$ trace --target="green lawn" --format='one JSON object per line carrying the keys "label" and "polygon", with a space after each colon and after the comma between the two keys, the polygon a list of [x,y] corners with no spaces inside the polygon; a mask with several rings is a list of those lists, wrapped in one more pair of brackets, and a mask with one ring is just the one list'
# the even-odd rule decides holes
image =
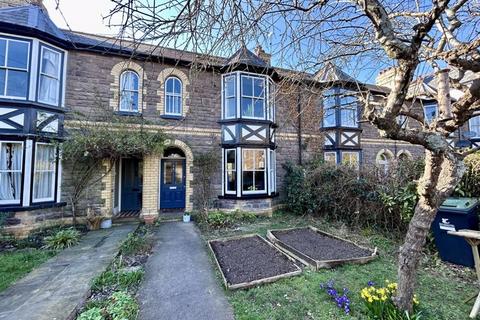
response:
{"label": "green lawn", "polygon": [[55,251],[36,249],[24,249],[13,252],[0,253],[0,291],[4,290],[11,284],[31,271],[36,267],[50,258],[55,255]]}
{"label": "green lawn", "polygon": [[[380,255],[376,260],[365,265],[347,265],[330,270],[313,271],[305,270],[302,275],[247,290],[229,292],[228,297],[238,320],[255,319],[365,319],[364,309],[359,292],[370,280],[382,285],[386,279],[396,281],[396,252],[399,243],[371,231],[355,231],[349,230],[341,225],[328,223],[316,219],[292,216],[287,214],[276,214],[272,219],[260,219],[256,223],[239,225],[235,229],[214,231],[202,228],[204,238],[209,239],[247,233],[260,233],[263,237],[268,229],[312,224],[321,229],[370,247],[378,247]],[[442,263],[431,257],[426,257],[421,267],[418,290],[417,291],[423,311],[423,319],[467,319],[474,301],[467,304],[463,302],[478,292],[475,283],[475,275],[472,269],[457,269]],[[332,279],[335,281],[339,289],[346,287],[350,290],[351,308],[351,315],[347,316],[330,301],[326,293],[321,290],[319,285]]]}

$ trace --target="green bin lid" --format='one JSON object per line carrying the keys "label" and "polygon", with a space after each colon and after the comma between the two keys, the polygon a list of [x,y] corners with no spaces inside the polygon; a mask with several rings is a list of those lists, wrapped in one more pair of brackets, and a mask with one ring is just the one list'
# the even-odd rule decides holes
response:
{"label": "green bin lid", "polygon": [[440,207],[441,210],[448,210],[463,211],[467,212],[469,211],[478,204],[479,200],[475,198],[447,198],[444,202]]}

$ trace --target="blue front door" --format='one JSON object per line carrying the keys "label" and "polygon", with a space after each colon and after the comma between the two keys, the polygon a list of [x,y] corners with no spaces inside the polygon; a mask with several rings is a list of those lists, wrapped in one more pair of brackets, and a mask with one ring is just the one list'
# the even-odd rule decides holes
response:
{"label": "blue front door", "polygon": [[185,172],[185,159],[162,159],[161,164],[161,184],[160,207],[162,209],[181,209],[185,208],[185,179],[186,181]]}
{"label": "blue front door", "polygon": [[121,182],[121,211],[133,211],[140,210],[142,206],[142,164],[141,160],[137,159],[122,159]]}

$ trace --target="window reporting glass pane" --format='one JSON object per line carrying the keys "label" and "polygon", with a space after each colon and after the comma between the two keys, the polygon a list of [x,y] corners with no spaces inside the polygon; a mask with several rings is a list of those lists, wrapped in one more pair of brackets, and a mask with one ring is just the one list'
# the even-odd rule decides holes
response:
{"label": "window reporting glass pane", "polygon": [[469,130],[473,132],[474,133],[474,137],[480,137],[480,115],[478,116],[476,116],[470,119],[469,124]]}
{"label": "window reporting glass pane", "polygon": [[27,69],[28,63],[28,50],[29,44],[25,42],[15,41],[10,40],[8,46],[8,55],[7,66],[9,67]]}
{"label": "window reporting glass pane", "polygon": [[256,150],[255,153],[255,169],[259,169],[261,170],[265,169],[265,152],[262,150]]}
{"label": "window reporting glass pane", "polygon": [[56,52],[53,51],[43,47],[41,72],[45,74],[49,75],[53,77],[58,77],[58,75],[60,67],[60,53]]}
{"label": "window reporting glass pane", "polygon": [[252,78],[251,78],[247,76],[241,76],[242,82],[242,95],[245,96],[252,96],[253,94],[252,82]]}
{"label": "window reporting glass pane", "polygon": [[436,104],[429,104],[424,106],[425,112],[425,116],[427,123],[429,123],[433,121],[437,116],[437,108],[438,108]]}
{"label": "window reporting glass pane", "polygon": [[336,154],[332,152],[328,152],[324,154],[324,159],[325,163],[335,165],[336,163]]}
{"label": "window reporting glass pane", "polygon": [[259,118],[263,118],[264,116],[264,100],[257,100],[255,101],[254,110],[254,117]]}
{"label": "window reporting glass pane", "polygon": [[243,174],[243,190],[246,191],[254,191],[254,172],[252,171],[244,171]]}
{"label": "window reporting glass pane", "polygon": [[255,190],[265,190],[265,171],[255,171]]}
{"label": "window reporting glass pane", "polygon": [[347,127],[356,127],[357,125],[357,112],[356,108],[346,108],[342,107],[341,112],[341,125]]}
{"label": "window reporting glass pane", "polygon": [[254,150],[243,150],[243,169],[246,170],[254,170]]}
{"label": "window reporting glass pane", "polygon": [[183,184],[183,162],[181,161],[177,161],[175,164],[175,184]]}
{"label": "window reporting glass pane", "polygon": [[0,146],[0,200],[16,200],[20,199],[21,188],[23,149],[21,143],[2,143]]}
{"label": "window reporting glass pane", "polygon": [[35,167],[34,181],[33,192],[33,199],[53,199],[55,170],[56,150],[54,146],[50,145],[40,144],[36,144]]}
{"label": "window reporting glass pane", "polygon": [[0,39],[0,66],[5,66],[6,48],[6,40],[4,39]]}
{"label": "window reporting glass pane", "polygon": [[227,190],[231,191],[235,191],[236,189],[236,150],[228,150],[227,152],[226,161],[227,181]]}
{"label": "window reporting glass pane", "polygon": [[236,113],[236,101],[235,97],[231,98],[227,98],[225,102],[225,106],[226,116],[228,118],[235,117]]}
{"label": "window reporting glass pane", "polygon": [[249,117],[253,117],[254,115],[253,100],[252,98],[248,98],[242,97],[242,116]]}
{"label": "window reporting glass pane", "polygon": [[59,80],[43,75],[40,76],[39,96],[39,100],[43,102],[46,102],[52,104],[58,104],[59,94]]}
{"label": "window reporting glass pane", "polygon": [[8,80],[6,94],[7,96],[22,97],[26,97],[27,92],[28,80],[28,73],[23,71],[12,70],[8,70]]}
{"label": "window reporting glass pane", "polygon": [[171,184],[173,183],[172,179],[173,175],[173,166],[172,162],[166,161],[164,163],[164,184]]}
{"label": "window reporting glass pane", "polygon": [[180,80],[176,79],[178,78],[173,78],[174,86],[174,93],[179,94],[181,93],[181,84]]}
{"label": "window reporting glass pane", "polygon": [[4,95],[5,84],[6,70],[2,69],[0,69],[0,95]]}
{"label": "window reporting glass pane", "polygon": [[265,93],[265,88],[264,79],[262,78],[253,78],[254,80],[254,92],[253,92],[255,97],[264,97]]}
{"label": "window reporting glass pane", "polygon": [[225,84],[225,95],[226,97],[230,97],[235,96],[236,92],[235,81],[235,76],[229,76],[224,78]]}

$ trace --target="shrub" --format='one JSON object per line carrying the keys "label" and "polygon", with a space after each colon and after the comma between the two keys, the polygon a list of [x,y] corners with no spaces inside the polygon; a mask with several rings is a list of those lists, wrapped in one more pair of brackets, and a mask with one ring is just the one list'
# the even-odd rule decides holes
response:
{"label": "shrub", "polygon": [[215,229],[220,228],[224,228],[232,226],[234,221],[234,216],[231,214],[226,213],[222,211],[211,211],[213,212],[209,212],[207,219],[207,223],[210,227]]}
{"label": "shrub", "polygon": [[465,158],[466,171],[460,182],[457,186],[454,193],[455,196],[464,197],[480,197],[480,152],[470,155]]}
{"label": "shrub", "polygon": [[61,230],[51,236],[45,237],[44,242],[45,240],[45,247],[48,249],[60,250],[74,245],[79,242],[80,235],[79,231],[73,228]]}
{"label": "shrub", "polygon": [[105,320],[105,318],[102,313],[102,311],[101,309],[97,307],[93,307],[93,308],[87,310],[81,313],[77,318],[77,320]]}
{"label": "shrub", "polygon": [[397,283],[389,283],[387,280],[387,285],[384,287],[376,288],[373,282],[369,282],[368,286],[362,289],[360,295],[366,307],[368,317],[371,319],[388,320],[417,320],[421,319],[421,312],[418,310],[419,306],[419,302],[416,296],[414,297],[413,304],[413,312],[411,315],[398,309],[394,304],[392,298],[395,294],[397,289]]}
{"label": "shrub", "polygon": [[114,292],[110,298],[109,297],[109,302],[106,308],[107,313],[108,313],[112,320],[131,320],[136,319],[138,311],[138,305],[135,299],[131,295],[127,293],[122,291]]}
{"label": "shrub", "polygon": [[103,272],[101,275],[94,279],[92,286],[92,290],[97,291],[101,291],[107,288],[111,288],[115,289],[126,290],[130,289],[132,287],[139,285],[145,272],[141,269],[138,270],[132,271],[127,272],[120,270],[113,271],[111,270]]}
{"label": "shrub", "polygon": [[413,214],[417,200],[416,187],[416,182],[421,172],[421,163],[414,161],[404,161],[391,164],[390,170],[386,173],[376,169],[367,169],[360,171],[347,166],[334,166],[327,164],[319,163],[313,166],[298,167],[290,164],[286,165],[285,192],[286,196],[285,203],[288,211],[298,214],[311,214],[363,228],[376,228],[390,233],[394,231],[404,232]]}

